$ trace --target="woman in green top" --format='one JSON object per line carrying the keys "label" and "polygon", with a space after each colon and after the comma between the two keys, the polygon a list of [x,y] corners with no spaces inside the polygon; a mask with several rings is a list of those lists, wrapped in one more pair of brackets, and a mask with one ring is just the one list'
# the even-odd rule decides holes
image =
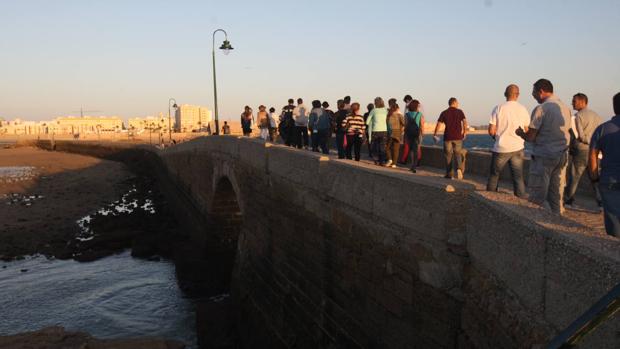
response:
{"label": "woman in green top", "polygon": [[415,174],[420,156],[421,149],[420,145],[423,137],[424,123],[424,115],[419,111],[420,107],[420,102],[417,100],[412,100],[408,107],[409,111],[405,115],[405,135],[406,140],[409,144],[409,152],[411,153],[412,163],[411,171]]}
{"label": "woman in green top", "polygon": [[375,163],[379,165],[384,165],[386,161],[387,124],[387,117],[388,111],[385,107],[385,103],[381,97],[377,97],[374,102],[375,108],[370,112],[366,121],[367,127],[368,137],[371,141]]}

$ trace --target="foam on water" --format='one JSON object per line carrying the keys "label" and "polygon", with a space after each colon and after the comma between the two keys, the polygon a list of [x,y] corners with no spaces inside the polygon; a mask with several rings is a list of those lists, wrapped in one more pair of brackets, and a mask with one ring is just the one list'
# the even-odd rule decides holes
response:
{"label": "foam on water", "polygon": [[137,198],[130,199],[130,195],[135,195],[137,191],[136,187],[132,188],[118,200],[104,207],[99,209],[92,213],[77,220],[76,222],[79,228],[79,232],[76,237],[76,240],[81,241],[88,241],[93,239],[96,235],[90,225],[95,216],[108,216],[112,217],[124,214],[130,214],[137,210],[141,210],[150,214],[155,214],[156,212],[155,206],[152,200],[148,198],[144,198],[142,204],[139,203],[139,199]]}

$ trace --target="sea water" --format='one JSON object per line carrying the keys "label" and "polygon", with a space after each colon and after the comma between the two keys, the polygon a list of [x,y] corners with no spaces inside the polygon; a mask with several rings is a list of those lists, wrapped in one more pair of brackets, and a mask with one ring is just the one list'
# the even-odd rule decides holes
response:
{"label": "sea water", "polygon": [[36,330],[49,326],[59,325],[70,331],[85,331],[98,338],[157,337],[180,340],[191,348],[197,348],[194,305],[191,299],[186,298],[178,286],[173,262],[164,261],[150,261],[132,258],[128,251],[92,262],[82,263],[71,260],[51,260],[41,256],[31,257],[18,261],[0,263],[0,336]]}

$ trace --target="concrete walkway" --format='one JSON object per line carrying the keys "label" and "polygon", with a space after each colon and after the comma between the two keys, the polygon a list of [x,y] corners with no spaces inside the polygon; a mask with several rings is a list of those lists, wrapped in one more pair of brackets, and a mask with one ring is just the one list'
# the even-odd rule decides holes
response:
{"label": "concrete walkway", "polygon": [[[422,166],[418,167],[416,174],[409,171],[410,165],[397,164],[397,168],[388,168],[375,165],[373,160],[368,157],[367,147],[363,144],[360,165],[365,167],[369,166],[380,168],[386,171],[392,171],[413,176],[419,176],[432,177],[450,184],[456,182],[468,183],[475,186],[477,192],[495,202],[518,212],[547,228],[566,232],[616,239],[606,234],[604,226],[603,213],[599,212],[595,200],[591,197],[577,195],[575,209],[566,209],[563,216],[558,216],[535,205],[526,200],[518,198],[513,195],[511,178],[500,178],[499,191],[495,193],[486,191],[487,177],[465,173],[463,180],[443,178],[445,170],[424,165],[424,158],[422,158]],[[355,162],[352,160],[338,160],[337,151],[331,147],[329,156],[331,160]],[[311,151],[302,149],[298,151]]]}

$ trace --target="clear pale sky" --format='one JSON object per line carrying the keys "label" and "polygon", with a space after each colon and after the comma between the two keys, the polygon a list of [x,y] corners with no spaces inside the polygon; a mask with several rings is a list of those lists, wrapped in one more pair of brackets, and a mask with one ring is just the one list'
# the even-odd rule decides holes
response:
{"label": "clear pale sky", "polygon": [[[446,106],[449,96],[457,97],[471,124],[486,124],[492,107],[503,100],[503,90],[509,82],[522,86],[521,100],[530,110],[535,103],[531,96],[531,84],[543,76],[553,81],[557,95],[568,104],[575,92],[585,92],[590,98],[590,106],[607,120],[612,114],[611,98],[620,88],[620,0],[573,1],[566,0],[356,1],[277,1],[41,0],[0,0],[0,117],[42,120],[74,113],[83,105],[86,109],[102,111],[95,115],[143,116],[167,111],[168,98],[173,97],[180,103],[213,106],[213,90],[211,56],[212,32],[219,27],[227,30],[235,50],[228,56],[217,53],[220,117],[237,119],[246,103],[256,109],[259,104],[281,108],[289,97],[328,100],[332,105],[346,94],[364,105],[376,96],[401,98],[409,93],[423,103],[428,118],[434,120]],[[224,37],[217,34],[216,45],[220,45]]]}

